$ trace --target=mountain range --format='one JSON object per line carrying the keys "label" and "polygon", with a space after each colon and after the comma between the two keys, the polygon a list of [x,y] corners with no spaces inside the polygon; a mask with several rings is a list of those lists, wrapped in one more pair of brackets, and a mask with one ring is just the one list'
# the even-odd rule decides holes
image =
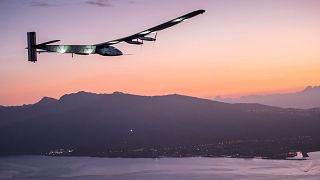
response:
{"label": "mountain range", "polygon": [[[234,142],[256,142],[265,140],[269,142],[281,144],[279,140],[290,139],[290,146],[285,147],[296,149],[307,148],[307,151],[320,150],[320,138],[319,134],[320,122],[320,108],[303,110],[299,109],[289,109],[274,107],[258,104],[231,104],[175,94],[160,96],[140,96],[116,92],[112,94],[99,94],[84,92],[64,95],[59,99],[45,97],[37,103],[29,105],[5,107],[0,107],[0,154],[4,155],[19,154],[47,154],[59,149],[69,149],[76,153],[72,155],[95,155],[102,152],[121,152],[122,157],[128,149],[134,149],[134,153],[139,151],[136,149],[147,148],[152,149],[156,147],[162,148],[166,147],[199,146],[218,143],[219,145]],[[224,153],[216,145],[214,152]],[[310,141],[309,145],[301,140],[306,137]],[[230,152],[240,148],[236,144]],[[245,149],[244,152],[252,152]]]}
{"label": "mountain range", "polygon": [[320,86],[308,86],[303,90],[298,92],[292,93],[277,94],[263,95],[253,95],[245,96],[238,98],[225,98],[218,96],[213,99],[215,100],[230,103],[256,103],[286,108],[294,108],[307,109],[311,108],[320,107]]}

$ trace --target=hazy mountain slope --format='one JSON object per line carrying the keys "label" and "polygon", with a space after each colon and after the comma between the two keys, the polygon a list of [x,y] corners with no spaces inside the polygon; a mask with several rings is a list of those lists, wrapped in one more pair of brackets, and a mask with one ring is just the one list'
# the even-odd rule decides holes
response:
{"label": "hazy mountain slope", "polygon": [[109,94],[99,94],[81,92],[63,96],[58,100],[46,98],[33,105],[14,107],[7,107],[0,109],[0,153],[6,154],[11,153],[38,154],[59,148],[72,148],[90,152],[108,148],[127,147],[138,147],[171,146],[189,144],[211,143],[227,139],[267,139],[289,137],[309,136],[315,139],[319,139],[320,115],[319,109],[303,110],[285,109],[256,104],[229,104],[203,99],[178,95],[156,96],[152,97],[140,96],[119,93]]}
{"label": "hazy mountain slope", "polygon": [[286,108],[294,108],[307,109],[311,108],[320,107],[320,86],[308,86],[303,90],[299,92],[286,94],[282,94],[260,95],[253,95],[245,96],[238,98],[228,98],[216,97],[215,100],[223,102],[234,103],[256,103]]}

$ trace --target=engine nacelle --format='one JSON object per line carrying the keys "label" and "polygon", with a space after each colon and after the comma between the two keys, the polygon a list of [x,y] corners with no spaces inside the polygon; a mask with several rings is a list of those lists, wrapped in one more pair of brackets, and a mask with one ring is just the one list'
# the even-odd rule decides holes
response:
{"label": "engine nacelle", "polygon": [[156,39],[155,38],[147,37],[139,37],[140,40],[147,41],[156,41]]}
{"label": "engine nacelle", "polygon": [[124,42],[127,42],[125,43],[136,45],[141,45],[144,43],[137,40],[136,41],[134,40],[129,40]]}
{"label": "engine nacelle", "polygon": [[103,56],[120,56],[124,54],[118,49],[112,46],[99,46],[97,47],[96,48],[96,53]]}

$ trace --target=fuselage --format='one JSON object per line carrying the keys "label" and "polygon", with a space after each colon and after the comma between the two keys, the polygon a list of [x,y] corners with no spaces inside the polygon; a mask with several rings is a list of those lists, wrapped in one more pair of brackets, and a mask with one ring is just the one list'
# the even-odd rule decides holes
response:
{"label": "fuselage", "polygon": [[104,56],[120,56],[124,54],[118,49],[112,46],[106,46],[86,45],[40,45],[42,46],[38,46],[35,48],[51,52],[68,53],[70,53],[82,55],[97,54]]}

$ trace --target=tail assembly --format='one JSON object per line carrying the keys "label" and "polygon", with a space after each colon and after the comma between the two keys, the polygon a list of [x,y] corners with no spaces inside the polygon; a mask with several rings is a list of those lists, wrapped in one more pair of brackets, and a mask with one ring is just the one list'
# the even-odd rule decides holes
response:
{"label": "tail assembly", "polygon": [[27,42],[28,48],[27,46],[28,50],[28,61],[32,62],[36,62],[37,60],[36,44],[36,33],[34,32],[27,32]]}

